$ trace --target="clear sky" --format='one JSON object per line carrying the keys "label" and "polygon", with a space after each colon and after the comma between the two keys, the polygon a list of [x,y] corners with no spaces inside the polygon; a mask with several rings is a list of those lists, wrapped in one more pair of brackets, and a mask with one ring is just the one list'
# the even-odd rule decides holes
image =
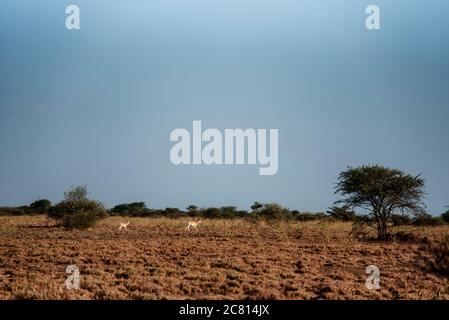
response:
{"label": "clear sky", "polygon": [[[246,210],[254,201],[276,202],[297,210],[324,211],[336,198],[332,191],[339,172],[349,166],[377,164],[399,168],[410,174],[422,174],[426,181],[428,209],[434,214],[441,214],[449,202],[449,2],[445,0],[218,0],[49,1],[2,0],[0,6],[0,205],[23,205],[42,197],[57,202],[71,185],[87,184],[93,198],[103,201],[109,207],[123,202],[144,201],[151,207],[170,207],[235,205]],[[169,158],[171,129],[191,128],[193,120],[201,120],[204,128],[279,128],[279,170],[275,176],[258,176],[258,166],[173,166]],[[365,7],[374,3],[381,8],[381,30],[371,32],[365,28]],[[65,6],[78,4],[81,11],[81,30],[69,31],[65,28]]]}

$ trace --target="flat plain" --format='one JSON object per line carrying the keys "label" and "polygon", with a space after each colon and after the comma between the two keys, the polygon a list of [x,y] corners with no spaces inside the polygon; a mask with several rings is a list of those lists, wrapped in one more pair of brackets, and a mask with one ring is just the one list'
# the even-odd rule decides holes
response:
{"label": "flat plain", "polygon": [[[449,279],[426,270],[423,258],[428,254],[423,246],[424,240],[449,235],[449,226],[427,227],[402,227],[403,231],[413,235],[413,241],[360,241],[350,237],[351,223],[321,221],[299,222],[280,222],[252,221],[241,219],[204,219],[197,232],[184,230],[188,219],[111,217],[101,220],[95,227],[85,230],[66,231],[44,216],[0,216],[0,299],[449,299]],[[70,290],[65,287],[67,265],[76,265],[80,271],[80,288]],[[365,269],[370,265],[378,266],[380,273],[380,289],[368,289],[365,284],[368,276]],[[119,231],[119,223],[130,221],[128,229]]]}

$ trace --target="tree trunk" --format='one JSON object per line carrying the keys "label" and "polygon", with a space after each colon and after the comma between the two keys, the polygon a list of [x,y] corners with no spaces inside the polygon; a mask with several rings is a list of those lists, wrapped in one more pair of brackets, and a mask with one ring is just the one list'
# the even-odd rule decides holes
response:
{"label": "tree trunk", "polygon": [[378,225],[378,239],[381,240],[386,240],[388,236],[388,233],[386,221],[384,221],[381,219],[380,218]]}
{"label": "tree trunk", "polygon": [[387,224],[388,220],[388,216],[384,210],[377,210],[379,211],[375,212],[375,216],[377,224],[378,240],[386,240],[388,237],[388,228]]}

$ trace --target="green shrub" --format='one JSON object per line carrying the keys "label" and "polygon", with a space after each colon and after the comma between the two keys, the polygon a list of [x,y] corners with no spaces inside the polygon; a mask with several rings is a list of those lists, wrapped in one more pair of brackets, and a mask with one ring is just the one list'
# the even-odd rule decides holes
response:
{"label": "green shrub", "polygon": [[139,217],[147,216],[151,215],[154,212],[146,206],[145,202],[135,202],[131,203],[125,204],[120,204],[109,210],[110,213],[114,215],[131,216],[141,216]]}
{"label": "green shrub", "polygon": [[174,218],[183,217],[187,216],[187,213],[185,213],[179,209],[177,208],[175,208],[167,207],[164,211],[163,215],[170,218]]}
{"label": "green shrub", "polygon": [[88,192],[86,186],[78,186],[64,193],[64,199],[55,206],[50,209],[48,215],[52,218],[56,219],[62,222],[63,226],[68,229],[83,229],[94,225],[97,220],[105,215],[106,211],[103,205],[97,201],[88,199],[87,196]]}
{"label": "green shrub", "polygon": [[[251,215],[256,217],[258,218],[271,219],[269,220],[276,219],[284,219],[291,218],[292,214],[291,216],[290,210],[287,209],[278,204],[274,203],[269,203],[267,204],[263,204],[262,207],[259,206],[251,212]],[[254,204],[251,208],[256,207]],[[257,204],[259,203],[254,203]]]}
{"label": "green shrub", "polygon": [[304,213],[299,213],[295,215],[295,218],[299,221],[309,221],[320,220],[324,220],[329,218],[325,213],[319,212],[315,213],[309,212],[302,212]]}
{"label": "green shrub", "polygon": [[220,209],[218,208],[212,207],[208,207],[210,208],[205,208],[200,210],[200,215],[206,218],[219,218],[221,213]]}
{"label": "green shrub", "polygon": [[45,199],[39,199],[41,200],[37,200],[30,204],[29,209],[30,212],[38,214],[46,214],[48,213],[52,203],[49,200]]}
{"label": "green shrub", "polygon": [[449,224],[449,210],[447,211],[441,215],[442,220],[446,223]]}
{"label": "green shrub", "polygon": [[247,217],[249,214],[249,212],[245,210],[238,210],[236,213],[237,217]]}
{"label": "green shrub", "polygon": [[234,206],[222,206],[224,207],[220,207],[219,210],[218,217],[221,218],[225,218],[229,219],[241,217],[246,217],[248,214],[248,212],[244,210],[239,210]]}
{"label": "green shrub", "polygon": [[27,207],[23,206],[25,207],[0,207],[0,216],[11,216],[9,215],[15,216],[24,215],[28,214],[27,209]]}
{"label": "green shrub", "polygon": [[252,210],[255,211],[263,207],[263,204],[260,203],[256,201],[251,207]]}
{"label": "green shrub", "polygon": [[413,219],[413,225],[418,226],[439,226],[444,224],[444,219],[443,221],[442,217],[434,217],[429,214],[423,214]]}
{"label": "green shrub", "polygon": [[186,208],[188,212],[188,216],[193,217],[198,215],[198,207],[195,205],[190,205]]}
{"label": "green shrub", "polygon": [[338,220],[345,221],[353,221],[356,219],[356,215],[354,211],[349,209],[345,207],[332,206],[327,212],[328,215],[333,218]]}
{"label": "green shrub", "polygon": [[412,224],[412,219],[409,217],[405,215],[393,214],[391,214],[390,219],[394,226],[401,226],[408,225]]}
{"label": "green shrub", "polygon": [[82,229],[87,228],[93,226],[98,219],[104,216],[105,210],[103,206],[99,202],[92,200],[87,200],[75,205],[71,203],[63,201],[57,206],[57,210],[63,212],[62,221],[63,225],[68,229]]}
{"label": "green shrub", "polygon": [[444,219],[443,221],[442,217],[432,217],[430,226],[441,226],[445,224]]}
{"label": "green shrub", "polygon": [[244,217],[248,216],[248,212],[244,210],[239,210],[234,206],[225,206],[218,208],[214,207],[204,208],[199,209],[197,206],[191,205],[187,207],[187,215],[191,217],[201,217],[213,219],[226,218],[230,219],[240,217]]}

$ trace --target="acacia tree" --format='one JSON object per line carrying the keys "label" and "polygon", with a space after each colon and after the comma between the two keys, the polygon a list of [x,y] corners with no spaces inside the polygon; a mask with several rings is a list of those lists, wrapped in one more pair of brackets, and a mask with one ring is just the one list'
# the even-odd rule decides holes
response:
{"label": "acacia tree", "polygon": [[358,207],[364,210],[366,214],[370,219],[364,220],[368,223],[371,223],[377,229],[378,239],[387,239],[389,235],[388,222],[392,214],[401,214],[405,215],[412,214],[418,216],[425,214],[425,204],[423,203],[424,191],[424,180],[419,176],[413,176],[406,174],[399,170],[384,167],[378,165],[353,168],[350,167],[339,175],[335,193],[345,197],[335,203],[342,204],[348,208],[353,208]]}

